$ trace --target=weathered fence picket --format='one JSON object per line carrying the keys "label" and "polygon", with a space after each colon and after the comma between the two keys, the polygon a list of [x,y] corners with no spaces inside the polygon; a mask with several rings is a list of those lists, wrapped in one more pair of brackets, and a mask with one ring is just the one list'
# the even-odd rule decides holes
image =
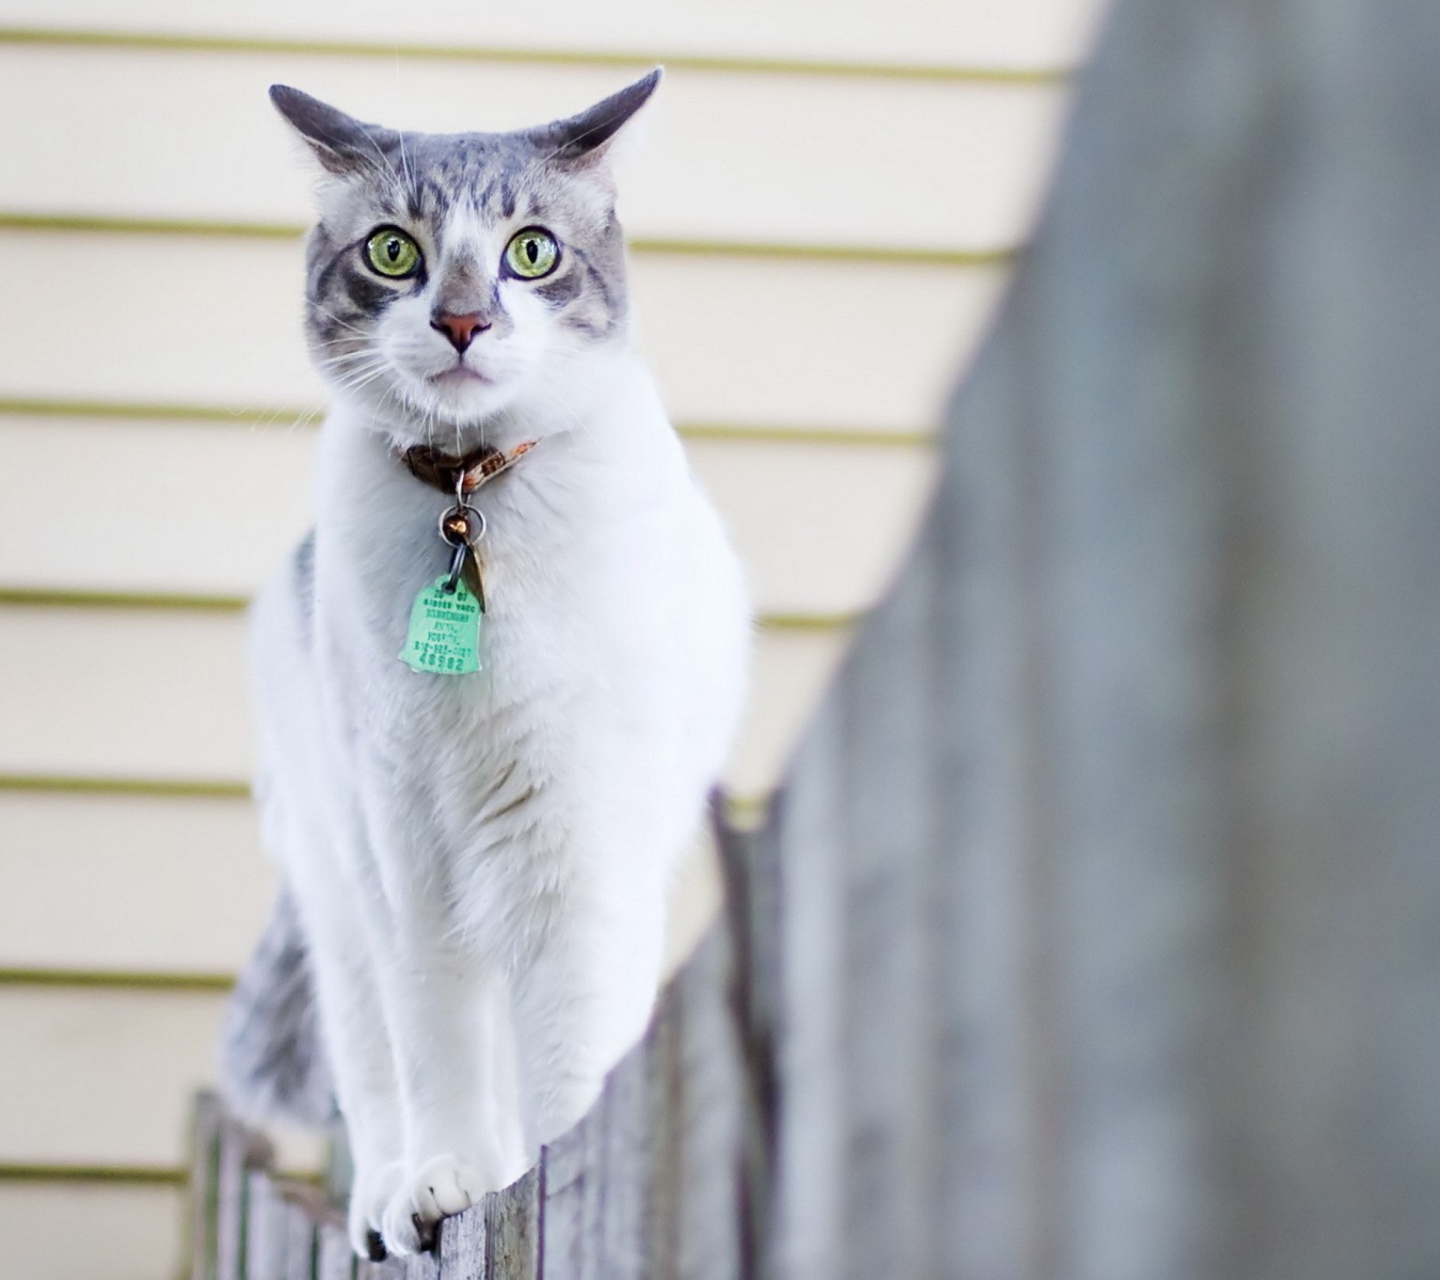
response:
{"label": "weathered fence picket", "polygon": [[1440,1272],[1440,355],[1440,5],[1392,0],[1122,0],[1085,75],[1054,195],[988,344],[952,407],[936,500],[895,587],[867,621],[759,833],[722,832],[728,913],[666,992],[649,1036],[617,1069],[595,1110],[518,1185],[443,1225],[437,1257],[379,1266],[351,1262],[338,1229],[274,1193],[260,1148],[205,1103],[196,1130],[195,1279],[738,1280],[1413,1280]]}

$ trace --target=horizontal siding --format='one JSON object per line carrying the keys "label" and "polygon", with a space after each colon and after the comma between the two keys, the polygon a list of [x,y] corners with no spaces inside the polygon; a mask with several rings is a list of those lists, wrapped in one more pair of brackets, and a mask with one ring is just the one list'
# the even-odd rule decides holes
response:
{"label": "horizontal siding", "polygon": [[18,1280],[170,1280],[180,1274],[186,1212],[183,1189],[177,1187],[71,1183],[34,1184],[0,1181],[0,1240],[3,1244],[2,1274]]}
{"label": "horizontal siding", "polygon": [[[655,370],[670,410],[681,421],[929,431],[954,372],[956,350],[973,347],[993,307],[1004,274],[998,268],[954,268],[838,261],[738,260],[650,255],[633,263],[632,290],[639,317],[639,343]],[[9,278],[0,308],[0,399],[36,397],[234,406],[318,406],[326,393],[308,361],[300,329],[301,251],[299,241],[221,240],[200,237],[23,231],[0,229],[0,254],[26,267]],[[76,325],[86,332],[84,358],[75,355]]]}
{"label": "horizontal siding", "polygon": [[[1012,245],[1028,225],[1049,164],[1064,97],[1059,85],[872,81],[681,71],[669,76],[621,173],[621,217],[630,235],[642,238],[980,250]],[[536,124],[579,110],[625,84],[629,70],[448,63],[265,55],[22,48],[0,44],[0,115],[29,122],[6,146],[12,157],[0,174],[0,209],[304,224],[312,216],[311,169],[264,94],[272,82],[291,83],[368,119],[428,132],[506,129]],[[945,138],[945,164],[935,164],[934,138]]]}
{"label": "horizontal siding", "polygon": [[631,268],[632,291],[638,316],[638,346],[651,364],[670,410],[680,422],[757,423],[828,429],[933,431],[943,398],[987,327],[1007,274],[999,267],[948,267],[832,261],[713,259],[636,255]]}
{"label": "horizontal siding", "polygon": [[382,52],[417,44],[562,51],[590,59],[608,53],[777,60],[838,61],[865,65],[1051,67],[1072,65],[1084,47],[1097,7],[1093,0],[955,0],[848,0],[840,5],[822,0],[789,0],[783,5],[705,0],[678,6],[659,0],[629,0],[623,5],[595,6],[580,0],[560,0],[547,6],[540,23],[532,9],[437,2],[405,11],[401,22],[393,6],[378,0],[355,0],[340,10],[320,0],[250,0],[244,5],[196,5],[185,0],[151,0],[142,7],[120,7],[107,0],[6,0],[4,22],[38,28],[208,34],[214,36],[370,41]]}
{"label": "horizontal siding", "polygon": [[[0,606],[0,703],[8,712],[0,722],[0,773],[229,781],[247,778],[252,763],[242,617],[210,612]],[[778,775],[794,737],[844,647],[844,631],[763,632],[756,645],[756,666],[749,712],[726,774],[729,785],[743,795],[767,790]]]}
{"label": "horizontal siding", "polygon": [[174,1166],[184,1161],[188,1124],[188,1100],[194,1090],[215,1077],[215,1055],[224,996],[216,993],[68,990],[0,986],[0,1121],[0,1163]]}
{"label": "horizontal siding", "polygon": [[720,510],[747,571],[755,607],[763,614],[832,616],[852,614],[873,605],[910,541],[935,477],[939,459],[932,451],[874,446],[691,440],[686,446],[696,472]]}
{"label": "horizontal siding", "polygon": [[[186,1162],[191,1100],[196,1089],[214,1082],[217,1045],[225,1001],[221,993],[75,989],[0,985],[0,1123],[0,1166],[113,1166],[167,1169]],[[321,1148],[313,1135],[277,1131],[280,1162],[296,1170],[317,1168]]]}
{"label": "horizontal siding", "polygon": [[[294,428],[83,420],[0,415],[0,566],[0,586],[251,595],[276,568],[312,521],[314,431]],[[871,604],[910,534],[936,464],[930,451],[867,446],[700,439],[687,445],[697,473],[720,507],[749,574],[753,596],[761,613],[839,615]],[[54,491],[35,477],[53,474],[56,458],[90,459],[104,475],[107,491],[125,497],[105,510],[103,539],[56,537]],[[184,537],[185,530],[204,530],[203,536]]]}
{"label": "horizontal siding", "polygon": [[0,969],[234,973],[249,952],[268,911],[274,878],[260,852],[253,807],[245,800],[0,793]]}
{"label": "horizontal siding", "polygon": [[229,781],[249,776],[249,743],[242,622],[224,615],[0,608],[0,702],[9,713],[0,722],[0,773],[69,774]]}

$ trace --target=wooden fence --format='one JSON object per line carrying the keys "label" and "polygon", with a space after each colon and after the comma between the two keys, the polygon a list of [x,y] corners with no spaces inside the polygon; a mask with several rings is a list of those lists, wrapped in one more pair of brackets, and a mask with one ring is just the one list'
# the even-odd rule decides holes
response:
{"label": "wooden fence", "polygon": [[[518,1187],[445,1226],[440,1254],[406,1273],[452,1277],[732,1277],[1005,1280],[1413,1280],[1440,1275],[1440,7],[1431,0],[1121,0],[1085,77],[1053,197],[988,344],[951,408],[940,488],[908,565],[866,626],[801,748],[765,830],[726,838],[730,915],[672,987],[647,1042],[618,1069],[597,1110]],[[198,1241],[222,1250],[208,1277],[348,1274],[338,1234],[311,1228],[246,1161],[245,1139],[224,1129],[208,1141]],[[260,1259],[295,1255],[297,1269],[264,1271]]]}

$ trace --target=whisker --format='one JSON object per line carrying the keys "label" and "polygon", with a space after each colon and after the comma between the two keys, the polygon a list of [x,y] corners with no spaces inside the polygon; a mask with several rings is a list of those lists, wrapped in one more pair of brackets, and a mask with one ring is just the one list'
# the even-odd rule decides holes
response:
{"label": "whisker", "polygon": [[311,300],[309,304],[314,310],[321,312],[333,322],[354,333],[368,340],[370,334],[352,322],[348,321],[337,315],[323,304]]}
{"label": "whisker", "polygon": [[316,367],[323,370],[340,370],[360,364],[366,364],[383,363],[383,358],[371,352],[359,351],[340,354],[315,361]]}

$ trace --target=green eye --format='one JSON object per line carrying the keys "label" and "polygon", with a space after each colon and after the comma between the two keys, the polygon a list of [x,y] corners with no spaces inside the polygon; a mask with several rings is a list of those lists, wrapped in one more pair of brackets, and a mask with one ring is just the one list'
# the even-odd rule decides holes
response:
{"label": "green eye", "polygon": [[559,261],[559,245],[550,233],[540,228],[527,228],[517,233],[508,244],[504,256],[505,265],[513,275],[527,279],[538,279],[552,272]]}
{"label": "green eye", "polygon": [[382,227],[371,234],[365,245],[365,254],[368,265],[377,273],[385,277],[398,279],[410,276],[418,270],[422,260],[420,248],[410,236],[394,227]]}

